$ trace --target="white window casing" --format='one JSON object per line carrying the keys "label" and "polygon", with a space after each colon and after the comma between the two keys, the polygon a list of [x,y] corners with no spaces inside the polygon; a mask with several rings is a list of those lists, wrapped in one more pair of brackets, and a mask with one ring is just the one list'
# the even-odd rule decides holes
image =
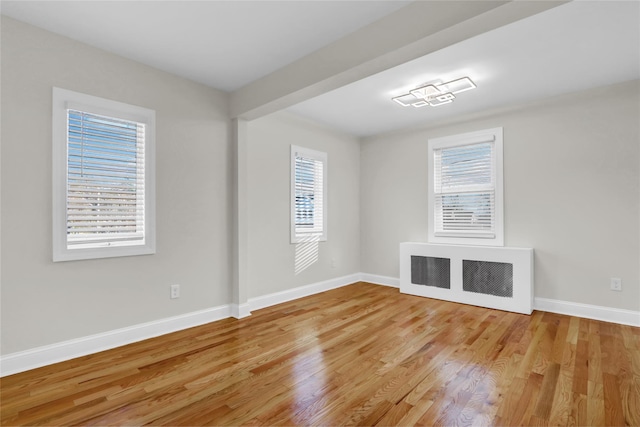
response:
{"label": "white window casing", "polygon": [[327,153],[296,146],[291,144],[291,215],[290,219],[291,229],[290,238],[292,243],[327,240]]}
{"label": "white window casing", "polygon": [[428,238],[430,243],[440,243],[470,245],[504,246],[503,189],[503,128],[496,128],[428,140],[428,161],[430,179],[428,197]]}
{"label": "white window casing", "polygon": [[136,106],[54,87],[52,124],[53,138],[53,261],[63,261],[141,255],[155,253],[155,111]]}

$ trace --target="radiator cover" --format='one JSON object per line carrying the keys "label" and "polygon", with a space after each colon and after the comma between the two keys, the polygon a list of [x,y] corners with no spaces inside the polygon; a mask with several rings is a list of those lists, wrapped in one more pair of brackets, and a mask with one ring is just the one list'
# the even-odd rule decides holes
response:
{"label": "radiator cover", "polygon": [[463,246],[406,242],[400,244],[400,292],[409,294],[528,314],[532,313],[533,291],[533,248]]}

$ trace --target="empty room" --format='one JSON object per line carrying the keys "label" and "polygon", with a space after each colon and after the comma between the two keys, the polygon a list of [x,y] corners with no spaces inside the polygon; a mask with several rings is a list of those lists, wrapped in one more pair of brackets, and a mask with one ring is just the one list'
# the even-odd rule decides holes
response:
{"label": "empty room", "polygon": [[640,1],[312,1],[0,1],[0,33],[0,425],[7,426],[129,425],[596,426],[640,426]]}

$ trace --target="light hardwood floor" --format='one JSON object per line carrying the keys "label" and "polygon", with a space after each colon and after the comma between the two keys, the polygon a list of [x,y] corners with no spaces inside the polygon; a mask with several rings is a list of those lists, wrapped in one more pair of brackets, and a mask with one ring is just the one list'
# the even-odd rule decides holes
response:
{"label": "light hardwood floor", "polygon": [[229,319],[1,379],[1,425],[448,425],[640,425],[640,328],[625,326],[541,312],[528,316],[399,294],[397,289],[360,283],[254,312],[252,316],[241,320]]}

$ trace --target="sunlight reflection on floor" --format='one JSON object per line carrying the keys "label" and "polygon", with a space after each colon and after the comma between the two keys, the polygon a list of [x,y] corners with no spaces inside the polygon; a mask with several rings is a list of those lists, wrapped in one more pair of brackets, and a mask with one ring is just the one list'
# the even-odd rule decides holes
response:
{"label": "sunlight reflection on floor", "polygon": [[306,409],[312,402],[316,401],[318,394],[326,391],[327,382],[325,377],[327,370],[324,359],[322,348],[319,344],[313,350],[297,356],[293,363],[292,374],[294,378],[295,408],[302,410]]}

